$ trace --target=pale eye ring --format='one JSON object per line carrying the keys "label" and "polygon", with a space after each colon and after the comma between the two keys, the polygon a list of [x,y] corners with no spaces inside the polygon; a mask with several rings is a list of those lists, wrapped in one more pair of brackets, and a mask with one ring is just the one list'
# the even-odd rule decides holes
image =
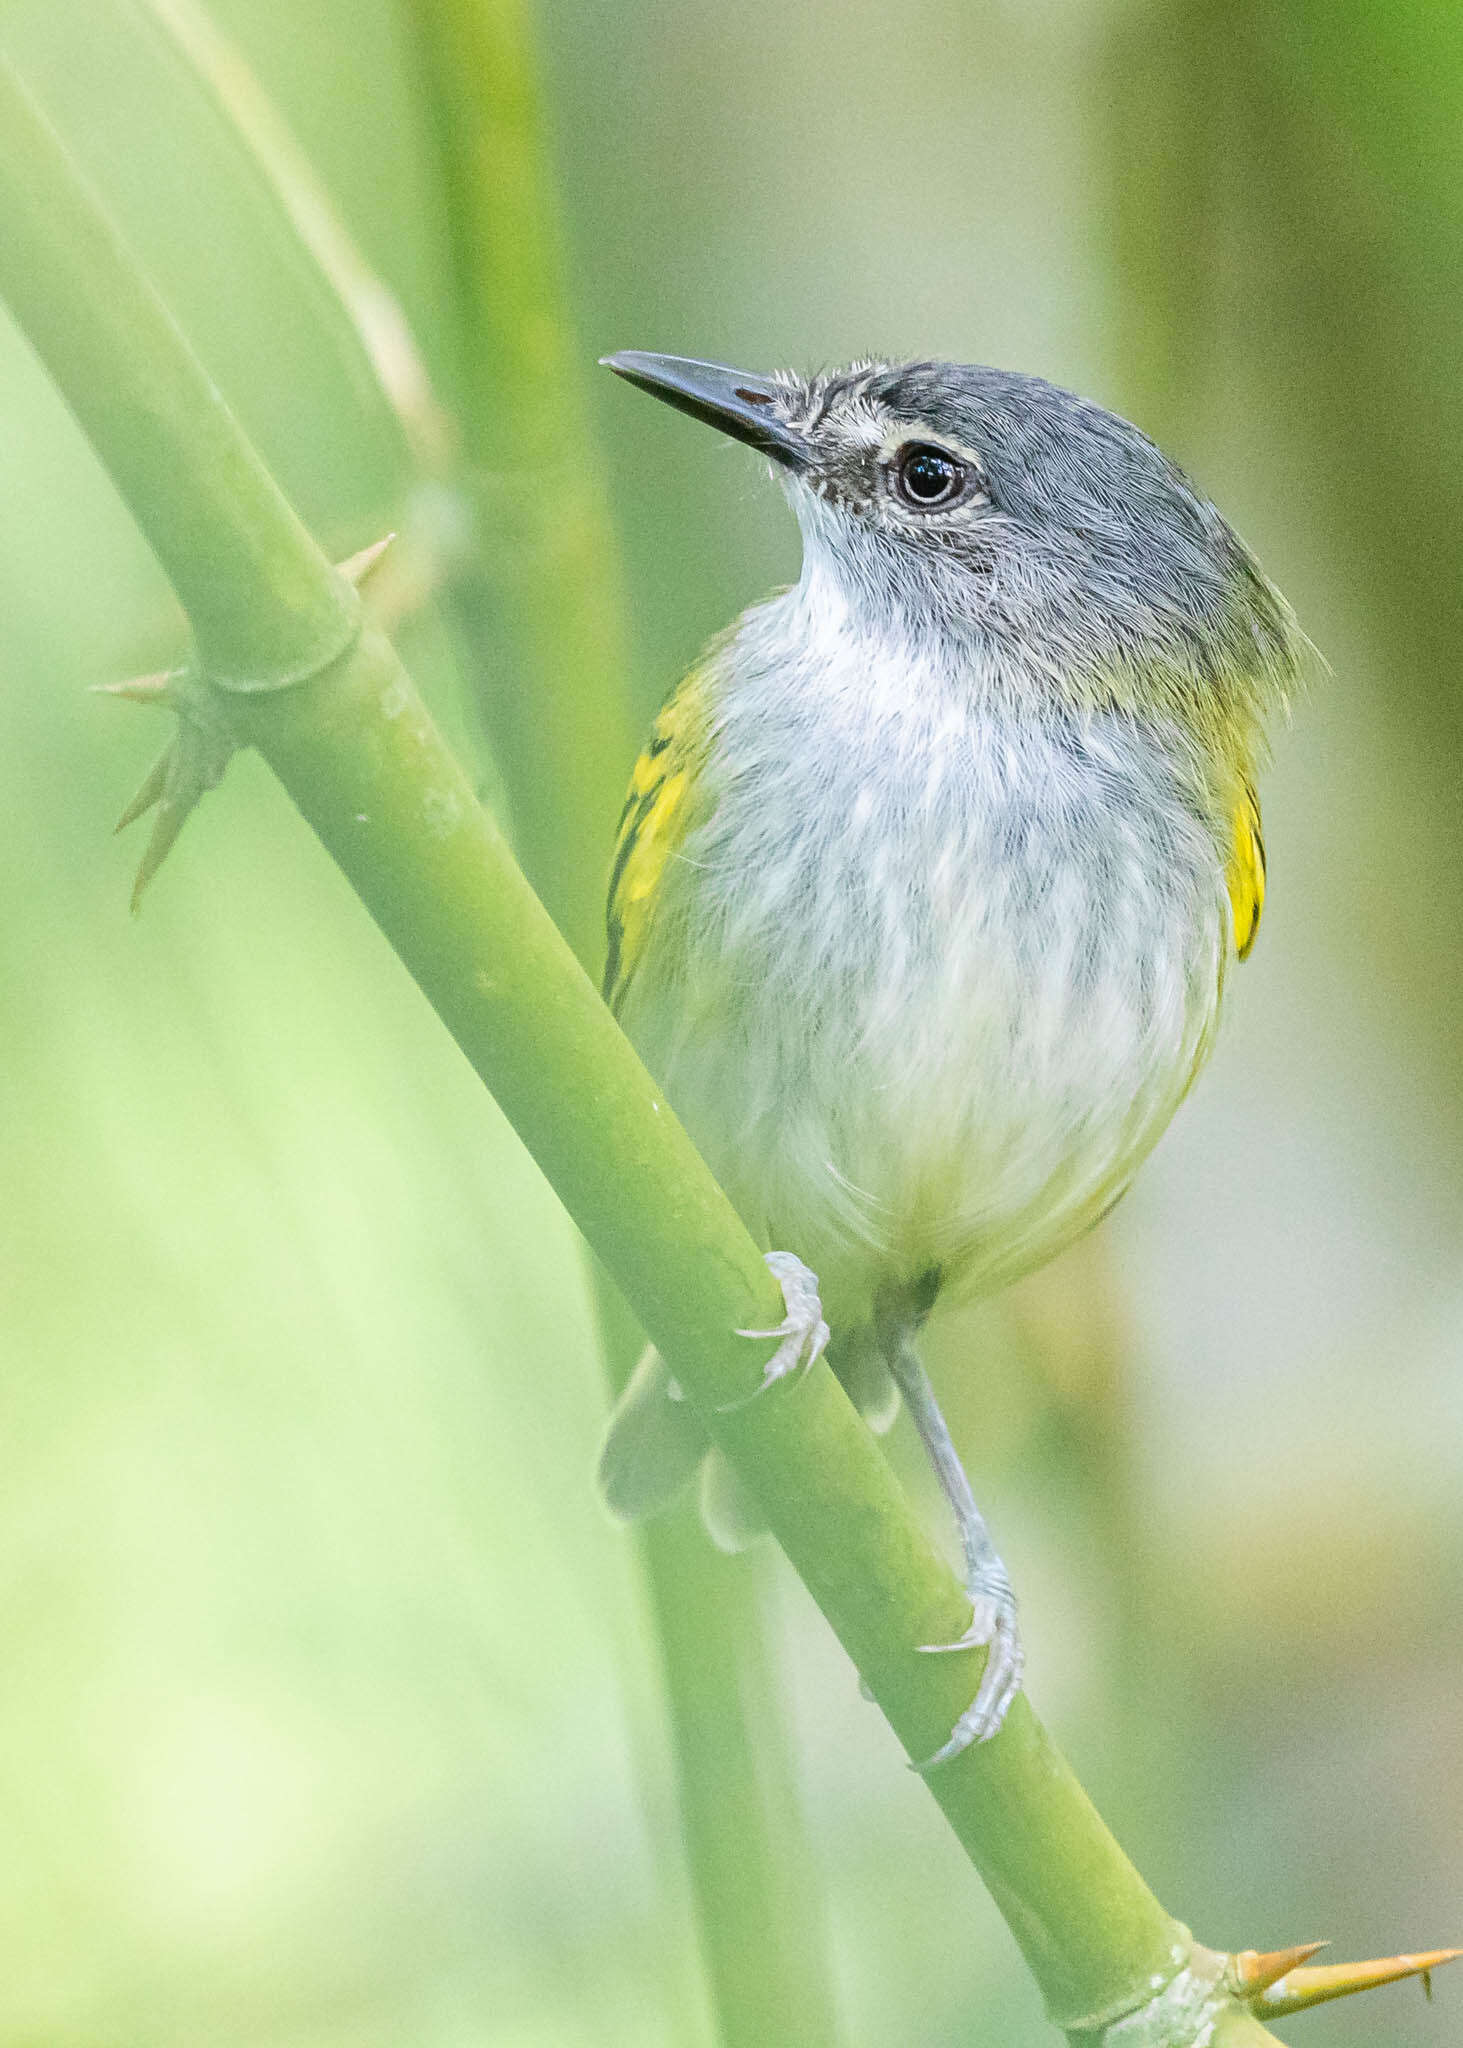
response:
{"label": "pale eye ring", "polygon": [[948,509],[965,496],[972,480],[969,466],[948,450],[931,443],[909,442],[900,447],[892,467],[892,481],[897,496],[910,508],[923,512]]}

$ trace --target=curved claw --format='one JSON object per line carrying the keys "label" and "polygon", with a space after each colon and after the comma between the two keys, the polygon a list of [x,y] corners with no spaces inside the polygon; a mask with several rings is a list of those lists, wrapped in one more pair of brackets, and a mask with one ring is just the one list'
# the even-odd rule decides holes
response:
{"label": "curved claw", "polygon": [[781,1325],[768,1329],[738,1328],[734,1334],[755,1340],[780,1340],[778,1347],[764,1367],[762,1383],[749,1395],[735,1402],[722,1404],[721,1413],[743,1407],[771,1386],[801,1369],[805,1373],[813,1368],[831,1340],[830,1328],[823,1316],[817,1276],[792,1253],[774,1251],[765,1254],[765,1262],[781,1287],[786,1313]]}
{"label": "curved claw", "polygon": [[978,1648],[987,1650],[987,1659],[975,1698],[956,1723],[948,1740],[930,1757],[910,1767],[922,1773],[952,1759],[972,1745],[988,1741],[998,1733],[1020,1687],[1024,1666],[1024,1653],[1018,1630],[1014,1603],[1008,1596],[973,1596],[971,1622],[961,1637],[953,1642],[918,1646],[922,1654],[939,1654]]}

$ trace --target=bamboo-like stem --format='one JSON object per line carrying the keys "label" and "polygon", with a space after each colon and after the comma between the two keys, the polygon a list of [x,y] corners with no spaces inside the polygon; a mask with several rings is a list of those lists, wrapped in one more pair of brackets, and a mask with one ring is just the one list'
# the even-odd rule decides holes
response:
{"label": "bamboo-like stem", "polygon": [[[713,2012],[722,2048],[760,2048],[781,2037],[807,2048],[831,2048],[836,2038],[835,2009],[818,1895],[796,1787],[786,1718],[780,1709],[775,1648],[769,1639],[765,1558],[756,1550],[732,1563],[713,1551],[695,1513],[687,1506],[646,1523],[637,1534],[663,1677],[686,1859]],[[604,1270],[596,1267],[599,1327],[610,1383],[623,1386],[643,1344],[643,1336]]]}
{"label": "bamboo-like stem", "polygon": [[677,1793],[712,2004],[723,2048],[747,2048],[787,2039],[809,2048],[832,2048],[838,2036],[812,1853],[800,1820],[792,1757],[779,1696],[776,1651],[767,1624],[766,1573],[756,1551],[729,1561],[712,1550],[690,1502],[649,1524],[642,1535],[674,1737]]}
{"label": "bamboo-like stem", "polygon": [[[15,106],[21,127],[5,139],[1,264],[26,297],[22,316],[26,332],[103,458],[124,500],[151,506],[146,532],[188,615],[206,671],[238,691],[275,689],[320,671],[348,648],[358,628],[359,606],[353,590],[327,564],[105,215],[84,191],[56,141],[10,74],[3,103]],[[62,168],[76,186],[64,233],[53,232],[48,212]],[[161,489],[160,479],[187,474],[187,491]],[[86,306],[84,332],[75,309]]]}
{"label": "bamboo-like stem", "polygon": [[434,392],[429,371],[400,303],[362,254],[291,129],[255,77],[243,55],[196,0],[137,0],[139,21],[152,24],[236,136],[247,168],[270,190],[300,249],[322,324],[336,340],[357,390],[371,385],[385,400],[416,471],[437,477],[447,470],[452,451],[452,428]]}
{"label": "bamboo-like stem", "polygon": [[[929,1755],[970,1697],[979,1660],[922,1658],[917,1648],[963,1625],[968,1603],[916,1520],[875,1442],[824,1365],[794,1388],[748,1403],[762,1360],[735,1329],[776,1319],[781,1304],[755,1246],[579,967],[436,732],[387,640],[361,623],[355,595],[300,528],[50,129],[7,67],[0,67],[0,287],[83,423],[191,612],[209,665],[205,688],[275,770],[523,1138],[750,1490],[911,1757]],[[1222,1986],[1224,1959],[1197,1948],[1141,1882],[1022,1697],[998,1737],[933,1773],[928,1786],[1006,1916],[1057,2021],[1089,2048],[1179,2048],[1270,2039]],[[221,592],[200,589],[193,526],[205,524]],[[321,620],[345,627],[345,646],[321,665]],[[270,688],[257,688],[260,650],[271,655]],[[167,401],[139,411],[139,391]]]}
{"label": "bamboo-like stem", "polygon": [[1214,2023],[1212,2034],[1205,2037],[1206,2048],[1259,2048],[1259,2044],[1270,2043],[1274,2048],[1277,2040],[1251,2011],[1241,2006],[1228,2006],[1220,2012]]}
{"label": "bamboo-like stem", "polygon": [[561,225],[548,164],[531,13],[527,0],[404,0],[435,129],[461,336],[458,414],[464,461],[483,539],[476,576],[458,575],[451,592],[474,646],[502,645],[498,622],[507,624],[514,654],[510,672],[484,661],[478,691],[507,785],[523,795],[515,814],[515,842],[525,868],[582,962],[596,970],[603,947],[602,890],[606,854],[638,735],[628,715],[625,613],[617,544],[584,391],[582,359],[568,311]]}

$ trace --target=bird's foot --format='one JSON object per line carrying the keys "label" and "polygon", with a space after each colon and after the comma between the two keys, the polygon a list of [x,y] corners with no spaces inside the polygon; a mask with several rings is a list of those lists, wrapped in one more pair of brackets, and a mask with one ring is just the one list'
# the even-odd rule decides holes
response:
{"label": "bird's foot", "polygon": [[1024,1650],[1019,1633],[1015,1597],[1005,1570],[998,1558],[986,1560],[972,1569],[966,1585],[973,1609],[970,1623],[960,1637],[952,1642],[920,1646],[924,1653],[937,1654],[981,1648],[988,1654],[975,1699],[957,1721],[947,1743],[915,1768],[923,1773],[955,1757],[971,1745],[989,1740],[999,1731],[1020,1686],[1024,1665]]}
{"label": "bird's foot", "polygon": [[764,1329],[738,1329],[735,1334],[754,1340],[779,1339],[778,1348],[765,1365],[761,1385],[742,1401],[724,1404],[724,1410],[741,1407],[766,1389],[800,1370],[809,1371],[827,1348],[830,1338],[829,1325],[824,1321],[817,1276],[792,1253],[776,1251],[765,1254],[765,1262],[781,1288],[786,1313],[780,1325]]}

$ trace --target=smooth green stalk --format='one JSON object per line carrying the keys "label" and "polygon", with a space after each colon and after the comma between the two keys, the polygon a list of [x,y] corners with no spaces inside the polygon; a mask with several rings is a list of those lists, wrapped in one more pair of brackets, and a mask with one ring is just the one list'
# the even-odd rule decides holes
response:
{"label": "smooth green stalk", "polygon": [[816,1871],[801,1819],[787,1726],[780,1706],[776,1647],[768,1628],[764,1559],[755,1551],[730,1561],[713,1552],[691,1502],[647,1525],[642,1538],[673,1730],[679,1808],[713,2006],[725,2048],[788,2040],[803,2048],[831,2048],[837,2038]]}
{"label": "smooth green stalk", "polygon": [[[637,1532],[665,1688],[683,1837],[700,1941],[722,2048],[760,2048],[782,2036],[806,2048],[831,2048],[838,2034],[818,1891],[794,1776],[789,1731],[780,1708],[776,1651],[768,1632],[766,1555],[760,1547],[732,1562],[715,1553],[689,1504],[647,1523]],[[607,1373],[614,1387],[623,1386],[643,1347],[643,1335],[603,1267],[595,1266],[598,1318]]]}
{"label": "smooth green stalk", "polygon": [[452,452],[452,430],[434,394],[428,370],[403,309],[380,275],[371,268],[294,134],[252,72],[243,54],[195,0],[137,0],[136,18],[143,31],[150,29],[213,105],[224,126],[236,137],[247,171],[270,191],[287,225],[321,325],[334,339],[355,389],[374,387],[383,397],[418,475],[441,476]]}
{"label": "smooth green stalk", "polygon": [[568,313],[562,234],[546,145],[531,10],[524,0],[404,0],[422,66],[427,109],[434,126],[462,338],[457,412],[469,490],[479,511],[480,575],[456,578],[452,592],[474,644],[500,646],[499,621],[507,624],[514,656],[506,679],[501,661],[484,664],[479,696],[509,788],[516,791],[515,842],[528,873],[582,962],[597,972],[603,945],[602,893],[606,855],[639,735],[629,715],[627,637],[617,544],[583,387],[583,356]]}
{"label": "smooth green stalk", "polygon": [[[979,1657],[921,1657],[918,1645],[947,1639],[965,1623],[969,1604],[912,1513],[879,1448],[824,1365],[797,1386],[749,1403],[763,1355],[734,1331],[777,1319],[781,1303],[754,1244],[539,902],[430,720],[388,641],[360,621],[354,596],[300,527],[45,122],[7,69],[0,70],[0,287],[85,427],[191,612],[214,694],[270,763],[507,1114],[749,1488],[911,1757],[931,1754],[973,1693]],[[1202,1958],[1123,1855],[1022,1697],[1000,1736],[933,1773],[928,1786],[1006,1916],[1056,2019],[1081,2042],[1187,2048],[1214,2037],[1182,2017],[1167,2027],[1154,1994]],[[217,589],[199,576],[201,527]],[[332,661],[322,625],[347,641]]]}
{"label": "smooth green stalk", "polygon": [[1258,2048],[1258,2044],[1271,2043],[1273,2048],[1277,2040],[1252,2013],[1241,2007],[1231,2005],[1225,2008],[1217,2018],[1208,2048]]}
{"label": "smooth green stalk", "polygon": [[[272,690],[315,673],[348,649],[357,629],[359,605],[345,580],[322,568],[322,556],[100,207],[77,202],[60,233],[50,214],[62,154],[10,75],[2,103],[23,125],[7,136],[0,176],[0,263],[26,299],[13,301],[29,336],[130,505],[151,501],[147,533],[188,615],[206,672],[235,690]],[[187,492],[158,488],[162,477],[187,474]]]}

